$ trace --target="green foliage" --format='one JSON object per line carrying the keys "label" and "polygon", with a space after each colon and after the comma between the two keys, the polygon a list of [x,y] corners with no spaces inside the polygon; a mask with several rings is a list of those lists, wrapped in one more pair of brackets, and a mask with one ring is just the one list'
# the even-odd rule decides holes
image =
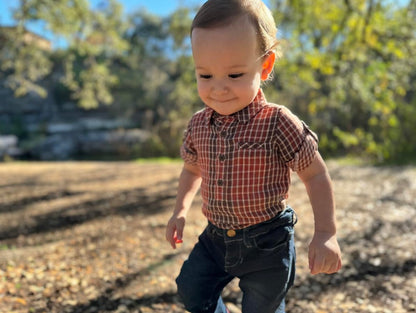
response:
{"label": "green foliage", "polygon": [[8,86],[15,91],[16,96],[23,96],[32,90],[45,98],[47,92],[40,86],[39,81],[51,72],[51,65],[48,54],[33,45],[24,41],[24,27],[27,21],[43,21],[48,29],[58,36],[64,37],[69,45],[67,57],[64,61],[64,71],[61,81],[72,93],[72,98],[77,101],[80,106],[86,108],[95,108],[101,103],[110,104],[113,100],[110,90],[118,81],[116,76],[112,75],[109,69],[112,57],[122,54],[129,46],[122,38],[122,34],[125,28],[122,17],[122,6],[115,0],[107,0],[102,7],[95,10],[90,8],[88,0],[20,0],[20,4],[14,13],[15,19],[18,23],[17,32],[12,41],[8,40],[8,47],[1,50],[1,70],[11,72],[7,77]]}
{"label": "green foliage", "polygon": [[20,97],[32,92],[36,93],[45,98],[47,93],[44,88],[36,83],[47,75],[50,71],[52,65],[47,54],[38,49],[33,43],[24,40],[25,29],[21,21],[19,23],[17,27],[13,29],[4,29],[0,31],[0,35],[3,39],[4,44],[0,48],[0,71],[6,74],[5,85],[13,89],[16,97]]}
{"label": "green foliage", "polygon": [[189,9],[181,8],[166,18],[155,16],[145,11],[138,12],[131,16],[130,25],[126,32],[125,40],[131,45],[126,55],[119,59],[122,66],[114,69],[120,80],[119,86],[114,89],[115,97],[119,100],[117,105],[126,106],[122,101],[129,101],[130,107],[135,106],[137,110],[142,112],[150,109],[153,113],[151,117],[153,122],[152,130],[154,135],[142,150],[152,151],[153,155],[164,155],[177,158],[182,138],[183,131],[190,117],[200,104],[197,94],[194,76],[194,72],[188,39],[191,20],[191,13]]}
{"label": "green foliage", "polygon": [[[115,85],[118,81],[117,77],[111,74],[108,66],[104,63],[98,62],[94,56],[82,57],[78,57],[76,62],[74,57],[70,56],[65,62],[65,71],[66,75],[62,78],[62,82],[68,89],[72,91],[72,98],[76,99],[81,107],[86,109],[90,109],[98,107],[100,103],[110,104],[113,100],[109,87]],[[74,69],[74,63],[78,67]]]}
{"label": "green foliage", "polygon": [[[416,34],[413,27],[416,16],[416,0],[410,0],[399,5],[387,0],[317,0],[312,4],[305,0],[270,0],[270,4],[279,27],[284,57],[277,62],[274,77],[264,88],[269,100],[286,105],[308,123],[320,135],[320,148],[326,155],[341,156],[361,156],[377,162],[412,159],[416,154],[416,57]],[[153,137],[141,147],[137,147],[137,153],[142,154],[177,156],[184,128],[193,112],[202,107],[196,91],[193,64],[190,51],[189,30],[194,10],[184,7],[163,18],[141,10],[123,18],[121,5],[115,0],[104,0],[98,8],[90,8],[88,0],[21,0],[15,13],[17,33],[0,33],[1,37],[12,36],[0,49],[0,75],[19,97],[33,91],[45,97],[46,92],[41,83],[52,73],[55,80],[55,95],[66,101],[70,98],[85,108],[95,108],[102,104],[110,104],[115,115],[138,116],[137,125],[153,132]],[[62,51],[45,52],[38,49],[31,43],[24,40],[24,26],[27,21],[43,21],[48,29],[68,42],[68,47]]]}
{"label": "green foliage", "polygon": [[279,99],[281,103],[290,107],[310,124],[321,136],[321,149],[326,153],[337,155],[353,154],[364,156],[379,162],[397,159],[404,155],[415,155],[416,151],[415,137],[416,133],[415,65],[416,38],[414,30],[411,26],[415,19],[415,0],[401,7],[392,2],[373,0],[355,0],[315,1],[313,7],[304,0],[290,1],[273,1],[275,16],[288,43],[284,59],[280,61],[277,67],[277,77],[270,87],[280,89]]}

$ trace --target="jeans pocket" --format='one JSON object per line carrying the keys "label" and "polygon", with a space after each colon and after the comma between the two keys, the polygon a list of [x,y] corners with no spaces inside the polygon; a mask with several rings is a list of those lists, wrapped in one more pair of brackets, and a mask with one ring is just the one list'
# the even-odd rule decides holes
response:
{"label": "jeans pocket", "polygon": [[278,250],[282,247],[285,247],[289,242],[294,232],[293,226],[278,226],[278,227],[270,229],[268,232],[259,234],[253,238],[254,245],[260,253],[261,252],[270,253]]}

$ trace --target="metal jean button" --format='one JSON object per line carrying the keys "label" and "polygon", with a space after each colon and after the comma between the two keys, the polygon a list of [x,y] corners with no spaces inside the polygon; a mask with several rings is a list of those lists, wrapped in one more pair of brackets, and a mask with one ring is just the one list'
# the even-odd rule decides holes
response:
{"label": "metal jean button", "polygon": [[232,229],[228,230],[227,231],[227,235],[228,237],[232,237],[236,236],[236,231]]}

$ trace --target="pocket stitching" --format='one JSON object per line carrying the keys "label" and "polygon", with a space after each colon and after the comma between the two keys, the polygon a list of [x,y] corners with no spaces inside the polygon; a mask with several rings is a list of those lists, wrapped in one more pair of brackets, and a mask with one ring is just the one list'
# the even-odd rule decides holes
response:
{"label": "pocket stitching", "polygon": [[262,149],[262,150],[266,148],[266,142],[239,142],[238,144],[238,148],[242,150],[251,150]]}
{"label": "pocket stitching", "polygon": [[260,236],[266,234],[264,233],[257,235],[259,236],[253,237],[254,246],[260,251],[269,252],[271,252],[277,250],[281,247],[285,245],[287,245],[290,240],[291,236],[294,232],[294,230],[289,228],[291,228],[291,226],[283,226],[285,229],[284,239],[280,241],[279,239],[278,243],[270,248],[266,248],[259,246],[258,241],[258,240]]}

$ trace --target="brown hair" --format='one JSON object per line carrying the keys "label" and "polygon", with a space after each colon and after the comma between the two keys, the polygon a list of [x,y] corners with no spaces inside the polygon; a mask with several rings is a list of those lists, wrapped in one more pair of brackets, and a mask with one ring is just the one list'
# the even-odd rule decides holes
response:
{"label": "brown hair", "polygon": [[270,11],[261,0],[209,0],[204,3],[195,16],[191,26],[191,36],[194,28],[211,28],[224,26],[232,22],[235,18],[246,15],[255,28],[258,39],[260,53],[264,55],[271,51],[276,52],[279,43],[276,38],[277,30],[273,17]]}

